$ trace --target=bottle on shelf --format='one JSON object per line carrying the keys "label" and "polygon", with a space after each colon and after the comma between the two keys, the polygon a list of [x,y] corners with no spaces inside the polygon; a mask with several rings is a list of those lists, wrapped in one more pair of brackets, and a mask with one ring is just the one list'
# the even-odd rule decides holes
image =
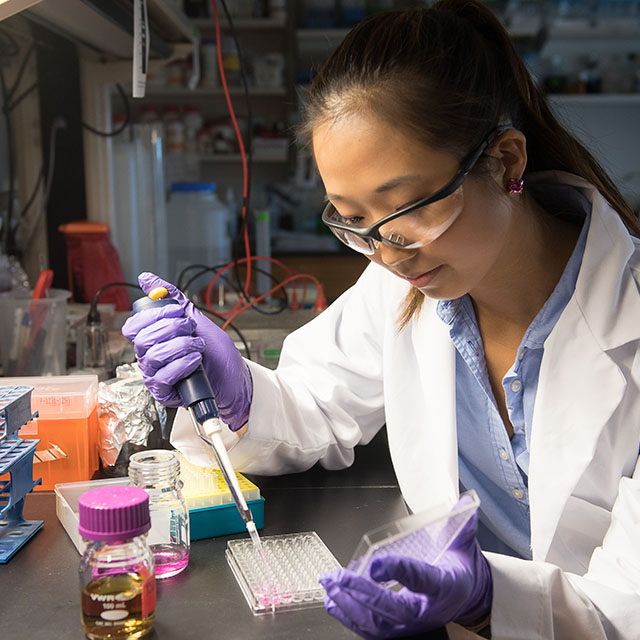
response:
{"label": "bottle on shelf", "polygon": [[223,68],[227,84],[231,86],[237,87],[241,85],[241,66],[239,54],[234,38],[228,34],[222,37],[222,58]]}
{"label": "bottle on shelf", "polygon": [[268,5],[268,17],[275,20],[286,20],[287,14],[287,4],[286,0],[269,0]]}
{"label": "bottle on shelf", "polygon": [[640,62],[638,53],[634,52],[629,52],[626,57],[626,86],[628,87],[628,91],[636,93],[640,91]]}
{"label": "bottle on shelf", "polygon": [[341,7],[340,25],[343,27],[350,28],[354,26],[359,22],[364,19],[366,12],[366,0],[342,0]]}
{"label": "bottle on shelf", "polygon": [[154,104],[143,104],[141,110],[139,121],[141,123],[147,123],[151,124],[160,123],[161,121],[156,108]]}
{"label": "bottle on shelf", "polygon": [[204,87],[218,87],[220,83],[218,62],[217,53],[217,46],[215,38],[206,38],[202,40],[201,49],[202,84]]}
{"label": "bottle on shelf", "polygon": [[166,85],[172,87],[181,87],[185,86],[187,75],[187,64],[186,60],[175,60],[166,66]]}
{"label": "bottle on shelf", "polygon": [[587,59],[582,69],[578,72],[578,80],[580,92],[583,92],[589,94],[601,93],[601,75],[599,69],[599,58],[592,54],[587,57]]}
{"label": "bottle on shelf", "polygon": [[197,153],[197,133],[203,127],[204,121],[199,108],[197,105],[190,104],[185,106],[183,119],[184,129],[184,151],[187,153]]}
{"label": "bottle on shelf", "polygon": [[256,89],[281,89],[284,85],[284,72],[285,62],[283,53],[279,52],[274,52],[255,56],[253,59],[253,76]]}
{"label": "bottle on shelf", "polygon": [[336,12],[336,5],[335,0],[305,0],[302,15],[303,28],[312,29],[330,29],[337,27]]}
{"label": "bottle on shelf", "polygon": [[162,120],[165,126],[172,120],[180,119],[180,112],[178,107],[174,105],[168,105],[163,108],[162,115]]}
{"label": "bottle on shelf", "polygon": [[549,67],[543,78],[543,85],[546,91],[551,94],[564,93],[567,87],[569,80],[567,72],[565,71],[563,59],[558,53],[550,57]]}

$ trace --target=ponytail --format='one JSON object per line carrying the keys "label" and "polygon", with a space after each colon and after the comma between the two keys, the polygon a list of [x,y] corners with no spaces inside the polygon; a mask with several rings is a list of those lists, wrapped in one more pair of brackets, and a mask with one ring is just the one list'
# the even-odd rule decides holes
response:
{"label": "ponytail", "polygon": [[516,50],[510,37],[496,16],[485,6],[474,0],[440,0],[433,5],[433,10],[450,12],[469,22],[482,36],[486,44],[493,52],[494,60],[503,62],[505,78],[510,78],[518,98],[518,127],[526,137],[528,159],[526,173],[548,170],[560,170],[580,176],[595,186],[619,215],[630,232],[640,237],[640,223],[623,196],[605,171],[586,148],[558,122],[549,105],[546,95],[536,86],[521,57]]}
{"label": "ponytail", "polygon": [[[487,134],[507,119],[526,137],[528,159],[525,174],[545,170],[560,170],[580,176],[595,186],[618,214],[630,232],[640,237],[640,223],[614,183],[586,148],[560,124],[550,109],[546,96],[535,84],[505,29],[491,10],[477,0],[438,0],[431,7],[376,15],[359,23],[347,36],[321,68],[305,99],[305,118],[297,133],[300,142],[310,144],[314,128],[349,113],[370,114],[397,127],[403,127],[408,135],[427,146],[448,151],[462,158],[478,145]],[[413,288],[407,297],[399,321],[400,329],[419,311],[424,294]],[[487,170],[481,158],[474,171]]]}

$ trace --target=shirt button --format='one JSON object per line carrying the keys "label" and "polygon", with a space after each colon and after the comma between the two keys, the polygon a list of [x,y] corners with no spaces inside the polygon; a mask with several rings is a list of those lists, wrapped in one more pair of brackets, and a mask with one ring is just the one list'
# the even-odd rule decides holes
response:
{"label": "shirt button", "polygon": [[511,383],[510,387],[513,392],[517,392],[521,390],[522,385],[520,381],[519,380],[515,380]]}
{"label": "shirt button", "polygon": [[521,490],[517,489],[513,489],[512,491],[512,495],[517,499],[522,499],[524,494],[523,493]]}
{"label": "shirt button", "polygon": [[523,359],[524,355],[524,349],[523,349],[519,351],[517,357],[520,362]]}
{"label": "shirt button", "polygon": [[500,448],[499,450],[499,454],[502,459],[506,461],[506,460],[510,459],[509,458],[507,451],[503,448]]}

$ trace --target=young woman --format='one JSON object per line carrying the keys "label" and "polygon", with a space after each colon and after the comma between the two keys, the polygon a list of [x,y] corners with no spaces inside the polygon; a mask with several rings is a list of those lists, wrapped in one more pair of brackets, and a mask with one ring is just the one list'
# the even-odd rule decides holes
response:
{"label": "young woman", "polygon": [[[385,638],[420,633],[453,620],[485,633],[490,617],[493,638],[640,638],[640,319],[638,222],[619,192],[592,157],[556,120],[496,17],[476,0],[441,0],[430,8],[379,15],[356,26],[326,63],[311,86],[301,138],[310,143],[328,195],[323,220],[342,241],[372,260],[359,281],[316,319],[287,338],[277,371],[242,360],[225,334],[192,307],[180,292],[149,273],[139,279],[145,291],[163,284],[182,304],[139,314],[128,320],[122,332],[133,341],[146,383],[161,403],[179,405],[172,385],[202,362],[216,392],[223,417],[234,431],[249,424],[230,452],[235,465],[249,472],[277,474],[306,469],[317,461],[334,470],[352,463],[354,445],[368,443],[385,422],[397,479],[409,508],[415,512],[457,496],[459,490],[475,489],[481,500],[478,522],[472,521],[436,567],[396,557],[372,566],[372,581],[342,570],[324,579],[327,611],[365,638]],[[185,420],[174,424],[174,444],[196,457],[201,446]],[[406,586],[399,594],[374,583],[392,578]]]}

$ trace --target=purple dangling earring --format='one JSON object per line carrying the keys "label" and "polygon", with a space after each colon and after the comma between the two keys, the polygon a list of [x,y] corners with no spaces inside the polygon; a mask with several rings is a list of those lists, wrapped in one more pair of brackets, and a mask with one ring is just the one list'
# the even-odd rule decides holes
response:
{"label": "purple dangling earring", "polygon": [[525,180],[521,179],[514,178],[510,180],[508,187],[508,193],[513,194],[521,194],[524,190],[524,181]]}

